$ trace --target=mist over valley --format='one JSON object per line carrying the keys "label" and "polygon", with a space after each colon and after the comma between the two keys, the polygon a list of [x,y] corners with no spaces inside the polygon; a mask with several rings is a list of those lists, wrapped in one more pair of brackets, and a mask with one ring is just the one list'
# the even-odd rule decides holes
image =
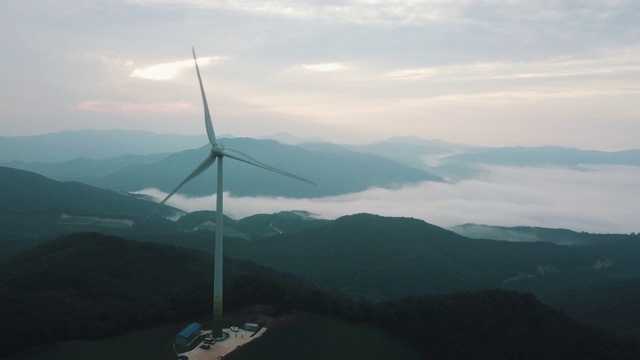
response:
{"label": "mist over valley", "polygon": [[[636,180],[640,175],[640,150],[608,152],[552,147],[489,148],[414,138],[395,138],[366,145],[351,145],[310,142],[290,136],[278,135],[293,144],[243,138],[222,138],[223,143],[242,148],[264,161],[271,161],[280,168],[294,169],[319,184],[312,188],[242,164],[230,164],[229,179],[225,190],[228,194],[226,213],[235,219],[255,214],[298,209],[310,211],[325,219],[331,219],[350,214],[366,212],[389,216],[410,216],[445,227],[471,223],[498,226],[529,226],[567,229],[600,233],[637,233],[639,224],[635,215],[640,209],[640,185]],[[146,154],[140,153],[93,159],[69,159],[61,162],[23,161],[15,158],[1,165],[33,171],[60,181],[74,180],[113,190],[142,193],[162,199],[206,153],[204,148],[189,149],[173,154]],[[169,200],[172,205],[185,211],[208,210],[215,201],[212,184],[217,180],[211,170],[194,181]],[[83,133],[49,134],[50,143],[68,142],[73,136],[82,137]],[[125,131],[120,139],[111,132],[105,132],[104,142],[112,142],[114,148],[129,137]],[[143,138],[151,139],[146,149],[163,142],[169,135],[147,133]],[[171,135],[178,145],[191,137]],[[57,147],[49,147],[39,153],[55,154]],[[27,144],[34,143],[27,137],[20,140]],[[81,147],[76,147],[76,151],[89,154]]]}
{"label": "mist over valley", "polygon": [[[314,179],[318,185],[305,187],[244,165],[230,166],[224,220],[226,309],[250,316],[243,307],[260,305],[263,315],[274,317],[295,313],[314,314],[328,320],[297,319],[311,330],[328,325],[337,334],[344,331],[334,318],[352,324],[349,333],[364,340],[382,336],[384,346],[375,352],[407,351],[407,357],[481,354],[489,359],[498,353],[480,349],[504,336],[483,338],[477,326],[498,333],[513,326],[553,328],[576,332],[580,349],[545,337],[546,349],[531,347],[532,355],[592,353],[595,338],[600,350],[630,358],[640,351],[637,340],[620,340],[614,334],[638,337],[640,318],[633,307],[640,271],[636,260],[640,253],[636,215],[640,208],[640,171],[634,151],[607,153],[558,148],[517,148],[524,161],[516,161],[511,148],[488,148],[412,138],[395,138],[365,146],[298,141],[293,136],[283,136],[290,144],[265,139],[223,138],[221,142],[255,153],[255,157]],[[210,265],[217,214],[211,210],[217,196],[208,195],[216,181],[208,171],[158,209],[156,204],[206,152],[205,148],[186,146],[173,153],[148,153],[155,140],[142,152],[66,159],[50,146],[46,155],[61,161],[48,161],[44,156],[27,161],[13,157],[1,165],[3,187],[0,191],[0,238],[4,319],[17,326],[3,336],[3,351],[14,354],[34,341],[51,344],[33,351],[36,358],[63,350],[56,341],[85,339],[73,352],[82,354],[114,334],[120,350],[138,343],[158,325],[206,315],[210,302]],[[274,351],[290,325],[278,325],[271,336],[249,348],[260,352]],[[155,345],[139,350],[151,358],[164,358],[168,339],[162,334]],[[73,137],[84,133],[49,134],[49,143],[72,141],[79,153],[90,154]],[[519,346],[495,347],[499,353],[518,354],[522,345],[533,341],[530,333],[512,343]],[[411,326],[421,329],[420,335],[399,335],[415,315],[430,319]],[[103,142],[121,143],[134,134],[106,132]],[[480,315],[488,308],[505,312],[503,301],[514,305],[500,319]],[[48,332],[33,332],[36,323],[50,324]],[[0,145],[33,144],[27,137]],[[505,153],[508,161],[480,155]],[[336,350],[335,357],[349,356],[351,349]],[[92,331],[81,331],[97,321],[103,324]],[[158,135],[158,143],[181,135]],[[443,339],[465,334],[463,342]],[[615,299],[597,295],[603,291],[615,294]],[[373,326],[382,333],[372,335],[366,326]],[[452,316],[450,312],[465,313],[465,320]],[[256,356],[249,350],[233,356]],[[430,312],[429,305],[449,310]],[[321,340],[343,343],[344,337]],[[147,132],[142,138],[155,139],[156,135]],[[144,309],[165,313],[161,318]],[[186,301],[192,304],[188,310],[179,305]]]}

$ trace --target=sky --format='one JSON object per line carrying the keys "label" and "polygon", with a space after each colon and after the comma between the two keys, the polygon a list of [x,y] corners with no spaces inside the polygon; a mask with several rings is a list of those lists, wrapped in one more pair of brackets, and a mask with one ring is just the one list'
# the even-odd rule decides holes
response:
{"label": "sky", "polygon": [[408,135],[483,146],[554,145],[603,150],[640,149],[640,2],[634,0],[550,1],[487,0],[483,1],[453,0],[316,0],[277,1],[133,0],[86,1],[66,0],[3,0],[0,5],[0,136],[21,136],[82,129],[130,129],[163,133],[200,134],[204,132],[202,106],[190,47],[195,46],[217,134],[256,137],[284,132],[303,137],[320,137],[329,141],[354,144]]}

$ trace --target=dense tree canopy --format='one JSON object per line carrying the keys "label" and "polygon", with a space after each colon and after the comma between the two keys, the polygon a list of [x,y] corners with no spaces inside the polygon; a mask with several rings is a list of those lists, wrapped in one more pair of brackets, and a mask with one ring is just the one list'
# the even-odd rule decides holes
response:
{"label": "dense tree canopy", "polygon": [[[3,321],[0,346],[2,354],[14,352],[38,342],[105,337],[162,323],[207,317],[211,310],[212,264],[210,255],[202,252],[161,245],[131,241],[95,233],[83,233],[72,235],[47,243],[0,264],[0,317]],[[409,338],[420,344],[429,358],[439,359],[552,358],[561,359],[610,358],[623,359],[640,357],[640,349],[635,342],[620,339],[578,323],[540,303],[531,295],[495,290],[434,296],[416,297],[377,303],[359,302],[320,290],[291,275],[282,274],[246,261],[227,259],[225,267],[225,310],[236,310],[248,305],[261,304],[269,314],[275,315],[298,311],[338,317],[355,322],[372,324]]]}

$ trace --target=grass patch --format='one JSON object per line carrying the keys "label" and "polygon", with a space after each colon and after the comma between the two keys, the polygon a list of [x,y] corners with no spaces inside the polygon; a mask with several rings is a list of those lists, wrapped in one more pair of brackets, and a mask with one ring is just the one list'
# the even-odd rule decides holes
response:
{"label": "grass patch", "polygon": [[[233,360],[295,358],[312,360],[317,359],[329,359],[386,358],[423,359],[422,353],[411,344],[400,337],[372,327],[351,324],[338,319],[303,315],[296,321],[271,327],[264,335],[224,357]],[[101,360],[175,360],[174,340],[177,333],[185,326],[184,322],[95,341],[77,341],[48,344],[10,357],[6,360],[84,360],[88,359]],[[225,327],[241,326],[251,318],[245,313],[236,312],[225,314]],[[192,343],[191,349],[199,345],[207,335],[202,335]],[[200,322],[206,330],[211,328],[211,320]],[[189,349],[177,353],[189,351]]]}
{"label": "grass patch", "polygon": [[115,359],[130,360],[150,359],[159,360],[175,360],[176,356],[172,346],[175,335],[181,329],[181,325],[171,325],[127,334],[111,338],[92,341],[71,341],[44,345],[13,356],[7,360],[39,360],[43,359],[54,360],[84,360],[88,359],[99,360],[111,360]]}
{"label": "grass patch", "polygon": [[313,316],[308,315],[293,323],[281,324],[270,328],[265,334],[226,356],[225,359],[234,360],[267,359],[303,359],[308,360],[335,359],[339,360],[344,359],[424,359],[424,355],[414,344],[398,335],[391,334],[382,330],[368,326],[351,324],[339,319]]}

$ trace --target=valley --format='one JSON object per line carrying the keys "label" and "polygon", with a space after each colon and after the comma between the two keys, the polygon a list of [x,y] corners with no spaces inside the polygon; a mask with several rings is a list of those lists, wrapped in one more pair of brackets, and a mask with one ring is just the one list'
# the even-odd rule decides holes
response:
{"label": "valley", "polygon": [[[232,322],[258,316],[294,316],[299,322],[278,324],[262,338],[227,356],[234,359],[255,358],[257,353],[276,358],[291,354],[310,358],[328,356],[336,359],[399,353],[408,358],[490,358],[527,349],[532,357],[581,357],[592,354],[616,353],[616,358],[633,359],[639,353],[640,315],[635,306],[640,286],[640,234],[602,234],[528,226],[455,225],[447,229],[416,218],[359,213],[327,219],[302,209],[272,213],[259,213],[239,218],[224,216],[225,246],[224,305]],[[38,166],[46,172],[56,168],[60,180],[9,167],[0,167],[3,183],[0,193],[0,280],[2,320],[13,325],[2,336],[1,352],[16,360],[52,356],[77,357],[108,345],[123,351],[119,357],[169,359],[176,355],[168,347],[176,330],[189,321],[209,318],[216,215],[214,211],[186,211],[168,206],[157,208],[148,196],[106,189],[65,178],[65,166]],[[360,164],[364,158],[344,148],[309,146],[316,151],[323,149]],[[282,344],[297,333],[311,334],[292,345]],[[279,193],[266,177],[264,191],[274,197]],[[269,142],[260,142],[264,153],[281,147]],[[422,180],[399,174],[407,184]],[[568,343],[562,333],[573,333],[572,343]],[[123,162],[122,172],[132,163]],[[350,344],[369,343],[365,348]],[[97,163],[90,167],[109,169]],[[157,212],[145,221],[152,209]]]}
{"label": "valley", "polygon": [[[631,359],[640,352],[640,344],[582,324],[539,302],[533,295],[503,290],[486,290],[435,295],[419,295],[382,302],[361,301],[321,289],[300,278],[247,262],[227,258],[225,273],[225,308],[232,312],[227,322],[262,314],[277,317],[288,314],[302,314],[302,322],[276,324],[265,336],[231,356],[250,359],[258,352],[276,357],[284,352],[301,356],[331,354],[338,358],[348,358],[355,353],[379,352],[406,353],[409,358],[424,356],[437,359],[462,358],[473,355],[481,359],[495,358],[498,354],[520,354],[524,345],[533,358],[548,356],[570,357],[579,354],[615,354],[616,358]],[[2,352],[63,340],[80,339],[88,347],[64,344],[33,350],[11,359],[29,359],[30,354],[83,352],[106,343],[117,344],[125,349],[147,336],[140,328],[153,328],[166,322],[206,317],[209,311],[211,274],[210,256],[199,251],[123,239],[92,233],[83,233],[55,240],[1,263],[2,318],[15,325],[3,333]],[[147,356],[161,358],[154,352],[160,344],[171,343],[170,331],[161,332],[148,341]],[[283,347],[282,342],[291,337],[287,334],[303,332],[312,335],[292,346]],[[351,345],[375,340],[381,347],[364,349]],[[569,347],[564,334],[573,333]],[[332,350],[319,350],[329,344],[335,344]],[[93,341],[105,337],[113,340]],[[345,340],[346,333],[352,340]]]}

